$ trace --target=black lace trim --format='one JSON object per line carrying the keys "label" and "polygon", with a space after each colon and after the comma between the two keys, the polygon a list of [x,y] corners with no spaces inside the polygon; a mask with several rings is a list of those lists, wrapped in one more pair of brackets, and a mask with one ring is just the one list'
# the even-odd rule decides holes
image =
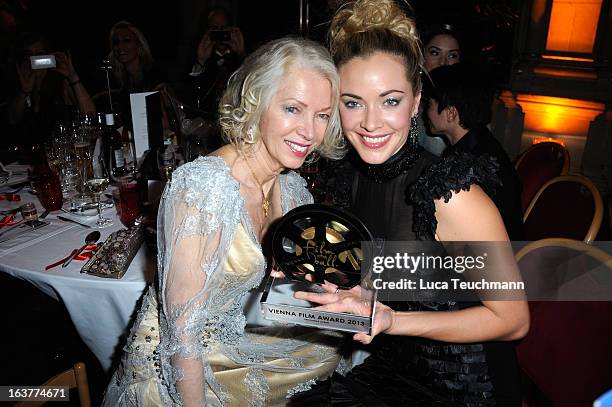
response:
{"label": "black lace trim", "polygon": [[370,165],[361,160],[355,150],[351,150],[351,159],[357,169],[362,173],[377,183],[381,183],[389,181],[395,178],[401,174],[409,170],[421,156],[423,148],[407,140],[399,151],[396,153],[385,162],[381,164]]}
{"label": "black lace trim", "polygon": [[419,240],[433,240],[437,224],[434,201],[443,198],[445,202],[449,201],[453,192],[468,191],[473,184],[479,185],[486,191],[494,192],[502,184],[497,175],[500,167],[496,159],[488,155],[477,156],[461,151],[454,151],[425,169],[417,181],[410,187],[409,198],[415,205],[413,228]]}

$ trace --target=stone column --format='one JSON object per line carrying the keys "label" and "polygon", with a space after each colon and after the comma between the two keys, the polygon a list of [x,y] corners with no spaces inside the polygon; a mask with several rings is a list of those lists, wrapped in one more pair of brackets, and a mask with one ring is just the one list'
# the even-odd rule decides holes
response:
{"label": "stone column", "polygon": [[548,25],[550,15],[551,5],[547,0],[532,0],[530,14],[524,51],[528,56],[538,57],[544,51],[547,37]]}
{"label": "stone column", "polygon": [[592,121],[590,125],[582,159],[582,173],[593,181],[604,195],[612,196],[612,103],[607,103],[605,112]]}
{"label": "stone column", "polygon": [[525,115],[520,105],[516,103],[514,95],[509,91],[504,91],[494,100],[491,124],[491,131],[500,142],[511,160],[515,160],[521,152],[520,149],[522,137],[524,120]]}

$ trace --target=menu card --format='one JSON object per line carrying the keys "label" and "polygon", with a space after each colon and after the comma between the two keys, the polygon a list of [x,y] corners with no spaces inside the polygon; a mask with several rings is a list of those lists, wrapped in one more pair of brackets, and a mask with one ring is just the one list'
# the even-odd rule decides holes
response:
{"label": "menu card", "polygon": [[156,91],[154,92],[134,93],[130,95],[130,100],[136,158],[141,160],[145,151],[161,146],[163,141],[163,132],[160,93]]}

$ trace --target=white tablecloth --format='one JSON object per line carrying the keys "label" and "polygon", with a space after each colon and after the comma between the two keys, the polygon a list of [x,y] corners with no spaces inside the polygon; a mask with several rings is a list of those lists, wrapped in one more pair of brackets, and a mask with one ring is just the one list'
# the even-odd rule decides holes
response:
{"label": "white tablecloth", "polygon": [[[64,303],[72,321],[85,344],[90,348],[105,370],[110,369],[112,357],[117,350],[121,338],[128,328],[137,303],[148,283],[153,281],[155,271],[154,256],[147,253],[146,246],[142,246],[122,279],[106,279],[79,273],[84,261],[74,261],[65,268],[59,266],[44,272],[45,266],[65,257],[74,249],[83,245],[85,236],[93,230],[74,224],[58,220],[54,215],[63,213],[57,212],[49,214],[46,220],[51,221],[50,225],[0,244],[0,271],[29,282],[51,297]],[[114,218],[115,222],[113,226],[101,230],[101,243],[111,233],[123,227],[116,215],[114,209],[105,210],[103,215]],[[21,191],[22,202],[0,201],[0,210],[16,206],[28,201],[35,201],[41,214],[42,209],[38,204],[37,199],[28,192]],[[81,217],[89,223],[95,223],[95,217]]]}

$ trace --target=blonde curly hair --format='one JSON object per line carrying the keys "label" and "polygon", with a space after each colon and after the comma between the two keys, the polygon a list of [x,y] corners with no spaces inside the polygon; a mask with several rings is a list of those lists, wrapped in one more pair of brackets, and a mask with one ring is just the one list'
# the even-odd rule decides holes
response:
{"label": "blonde curly hair", "polygon": [[346,143],[341,130],[338,105],[339,101],[339,77],[333,61],[326,48],[311,40],[287,37],[269,42],[247,57],[239,69],[230,77],[226,90],[219,103],[220,123],[225,139],[241,151],[246,150],[260,140],[259,123],[262,115],[268,108],[279,86],[290,70],[294,68],[301,68],[319,73],[331,83],[332,96],[330,117],[322,143],[315,150],[321,156],[332,159],[342,158],[346,149]]}
{"label": "blonde curly hair", "polygon": [[346,4],[338,10],[332,20],[329,32],[329,44],[335,63],[339,67],[356,57],[366,57],[377,52],[383,52],[400,57],[405,64],[407,79],[412,85],[414,94],[420,93],[422,86],[421,75],[423,71],[424,61],[420,41],[414,21],[406,16],[399,6],[392,0],[357,0]]}

